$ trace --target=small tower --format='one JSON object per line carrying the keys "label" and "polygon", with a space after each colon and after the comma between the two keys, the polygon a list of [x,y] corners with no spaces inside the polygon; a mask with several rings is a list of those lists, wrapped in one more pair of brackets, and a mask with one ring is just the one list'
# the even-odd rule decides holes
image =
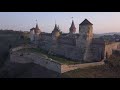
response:
{"label": "small tower", "polygon": [[30,29],[30,41],[33,42],[34,40],[34,27]]}
{"label": "small tower", "polygon": [[60,36],[60,32],[59,25],[58,27],[56,23],[55,26],[52,32],[52,36],[53,40],[58,40],[56,39]]}
{"label": "small tower", "polygon": [[76,45],[78,48],[82,48],[80,49],[82,50],[84,54],[83,59],[84,61],[89,62],[90,58],[89,57],[90,53],[89,55],[90,49],[90,45],[92,41],[93,37],[93,24],[86,19],[80,24],[79,25],[79,37],[76,42]]}
{"label": "small tower", "polygon": [[35,33],[36,34],[40,34],[41,32],[41,30],[39,28],[37,23],[36,22]]}
{"label": "small tower", "polygon": [[35,36],[35,44],[38,44],[40,37],[41,30],[39,28],[37,23],[36,22],[36,26],[34,30],[35,34],[34,38]]}
{"label": "small tower", "polygon": [[72,23],[70,28],[69,29],[69,33],[71,34],[75,34],[76,30],[76,28],[74,24],[74,21],[72,19]]}

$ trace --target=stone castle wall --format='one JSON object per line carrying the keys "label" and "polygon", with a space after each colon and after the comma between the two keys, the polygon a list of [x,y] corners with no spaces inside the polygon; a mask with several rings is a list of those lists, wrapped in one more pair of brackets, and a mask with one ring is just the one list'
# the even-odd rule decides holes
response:
{"label": "stone castle wall", "polygon": [[12,52],[25,48],[24,46],[18,46],[20,47],[12,48],[11,51]]}
{"label": "stone castle wall", "polygon": [[120,49],[120,42],[112,42],[114,43],[107,44],[105,45],[105,49],[104,56],[106,57],[110,57],[111,56],[113,52],[111,51],[118,49]]}
{"label": "stone castle wall", "polygon": [[76,48],[75,46],[67,45],[62,44],[64,45],[60,44],[62,45],[58,45],[51,47],[51,48],[49,52],[50,52],[50,54],[61,56],[65,57],[74,61],[79,61],[83,60],[83,56],[82,51],[78,48]]}
{"label": "stone castle wall", "polygon": [[75,46],[76,44],[76,39],[74,38],[67,38],[63,37],[65,38],[60,38],[58,41],[58,43],[63,44]]}
{"label": "stone castle wall", "polygon": [[104,52],[105,48],[104,44],[99,44],[95,43],[97,44],[91,44],[90,46],[90,50],[89,54],[92,56],[88,58],[91,60],[94,61],[100,61],[104,59]]}
{"label": "stone castle wall", "polygon": [[42,34],[41,36],[40,34],[40,39],[46,41],[51,41],[52,39],[52,35],[50,34]]}
{"label": "stone castle wall", "polygon": [[[56,37],[57,34],[54,35],[53,33],[42,33],[38,36],[41,36],[39,37],[39,41],[37,45],[41,48],[49,52],[50,54],[62,56],[71,60],[76,61],[92,62],[97,61],[103,60],[106,56],[108,56],[112,55],[112,50],[114,49],[118,49],[119,43],[113,42],[115,43],[105,43],[102,39],[101,41],[98,37],[97,40],[95,37],[93,40],[93,24],[92,24],[86,19],[80,24],[79,25],[79,34],[69,34],[71,33],[64,34],[60,34],[60,36],[58,37]],[[60,30],[56,31],[57,32]]]}
{"label": "stone castle wall", "polygon": [[[80,61],[80,62],[84,60],[85,55],[89,56],[90,63],[91,62],[103,60],[106,56],[106,52],[108,55],[108,56],[112,55],[112,51],[113,49],[117,49],[120,48],[120,44],[119,42],[107,43],[105,45],[105,42],[99,39],[94,39],[90,45],[88,49],[88,51],[86,55],[85,52],[82,48],[78,47],[76,46],[78,45],[74,45],[69,43],[69,44],[65,42],[71,42],[72,40],[73,39],[66,41],[65,39],[63,40],[62,38],[60,43],[58,40],[57,44],[53,45],[52,40],[51,38],[50,40],[50,34],[49,36],[45,37],[49,39],[45,39],[45,40],[39,42],[39,47],[47,51],[51,54],[65,57],[71,60],[76,61]],[[76,39],[74,38],[74,40],[78,40]]]}
{"label": "stone castle wall", "polygon": [[[29,63],[34,63],[44,67],[48,69],[59,73],[63,73],[76,69],[80,68],[84,68],[94,66],[102,65],[105,63],[103,62],[96,62],[90,63],[80,64],[70,65],[62,64],[56,61],[46,57],[47,56],[43,56],[39,54],[33,53],[28,53],[30,54],[26,53],[22,53],[25,55],[21,56],[20,55],[21,53],[16,51],[19,49],[14,48],[16,49],[12,48],[14,49],[11,51],[13,51],[10,55],[10,61],[14,63],[24,63],[22,64]],[[20,48],[18,47],[16,48],[19,48],[20,51]],[[28,47],[23,47],[26,48]],[[22,47],[21,50],[22,49],[23,49]]]}
{"label": "stone castle wall", "polygon": [[106,58],[106,54],[108,58],[113,54],[113,50],[115,50],[120,49],[120,42],[115,42],[111,43],[107,44],[109,43],[106,44],[102,42],[93,42],[90,46],[90,52],[88,54],[92,56],[89,58],[91,61],[98,61],[102,60]]}
{"label": "stone castle wall", "polygon": [[11,50],[12,52],[10,55],[10,61],[16,63],[24,63],[22,64],[27,63],[34,63],[44,67],[48,69],[56,72],[61,73],[61,64],[59,62],[52,60],[49,58],[48,58],[45,56],[39,54],[33,53],[28,53],[30,54],[22,52],[23,54],[23,55],[22,57],[20,52],[16,52],[21,49],[28,48],[26,47],[21,46],[19,47],[14,48]]}

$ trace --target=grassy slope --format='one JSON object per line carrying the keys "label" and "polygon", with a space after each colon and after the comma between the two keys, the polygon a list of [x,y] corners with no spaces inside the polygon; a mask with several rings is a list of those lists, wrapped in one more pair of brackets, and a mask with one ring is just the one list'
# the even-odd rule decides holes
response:
{"label": "grassy slope", "polygon": [[62,78],[120,78],[120,57],[111,57],[108,64],[106,65],[104,65],[92,67],[82,69],[78,69],[64,73],[63,75],[62,73]]}
{"label": "grassy slope", "polygon": [[0,66],[1,68],[6,60],[7,56],[9,52],[8,53],[9,47],[9,45],[12,45],[13,47],[22,43],[24,42],[22,41],[24,40],[20,39],[20,35],[21,37],[22,33],[17,31],[4,30],[0,30]]}
{"label": "grassy slope", "polygon": [[70,61],[64,58],[56,56],[50,55],[46,52],[48,51],[45,51],[39,48],[35,49],[33,48],[31,49],[31,48],[29,49],[19,50],[22,51],[26,52],[24,51],[29,52],[36,52],[43,55],[47,56],[48,58],[52,58],[52,59],[57,61],[61,63],[68,64],[78,64],[79,62]]}
{"label": "grassy slope", "polygon": [[22,43],[25,43],[29,41],[27,40],[25,41],[24,39],[24,41],[19,38],[21,34],[19,32],[9,31],[0,30],[0,78],[18,78],[22,77],[23,78],[30,78],[28,77],[32,78],[30,77],[37,78],[35,77],[42,78],[40,77],[46,78],[53,77],[57,77],[57,76],[56,72],[51,71],[40,66],[35,64],[24,64],[12,63],[8,61],[10,60],[7,60],[7,53],[9,49],[9,44],[11,44],[14,48],[14,46],[19,45]]}

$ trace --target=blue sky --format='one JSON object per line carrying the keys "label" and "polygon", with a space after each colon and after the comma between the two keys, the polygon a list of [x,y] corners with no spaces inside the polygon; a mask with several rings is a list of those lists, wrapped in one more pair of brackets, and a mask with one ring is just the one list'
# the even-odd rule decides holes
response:
{"label": "blue sky", "polygon": [[73,19],[75,23],[76,29],[77,27],[77,33],[79,30],[79,24],[86,18],[91,22],[93,23],[93,32],[96,33],[116,32],[120,32],[120,12],[0,12],[0,29],[11,29],[16,30],[29,31],[30,29],[30,28],[34,27],[36,23],[36,19],[37,19],[39,26],[41,30],[41,31],[46,32],[50,32],[52,31],[54,27],[55,21],[56,19],[56,22],[59,26],[62,32],[69,32],[69,28],[71,24],[72,18],[70,17],[74,17]]}

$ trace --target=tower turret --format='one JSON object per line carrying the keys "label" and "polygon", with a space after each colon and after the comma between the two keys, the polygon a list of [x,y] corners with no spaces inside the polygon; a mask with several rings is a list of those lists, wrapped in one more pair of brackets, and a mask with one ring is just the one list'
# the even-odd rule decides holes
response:
{"label": "tower turret", "polygon": [[60,36],[60,32],[59,25],[58,27],[56,23],[54,29],[52,32],[52,36],[53,40],[55,40]]}
{"label": "tower turret", "polygon": [[82,35],[81,39],[82,38],[86,40],[91,40],[93,37],[93,24],[86,19],[80,24],[79,25],[79,33],[81,37]]}
{"label": "tower turret", "polygon": [[36,34],[40,34],[41,33],[41,29],[40,31],[38,24],[36,22],[35,33]]}
{"label": "tower turret", "polygon": [[72,19],[72,23],[70,28],[69,31],[70,34],[74,34],[76,32],[76,28],[73,20]]}

